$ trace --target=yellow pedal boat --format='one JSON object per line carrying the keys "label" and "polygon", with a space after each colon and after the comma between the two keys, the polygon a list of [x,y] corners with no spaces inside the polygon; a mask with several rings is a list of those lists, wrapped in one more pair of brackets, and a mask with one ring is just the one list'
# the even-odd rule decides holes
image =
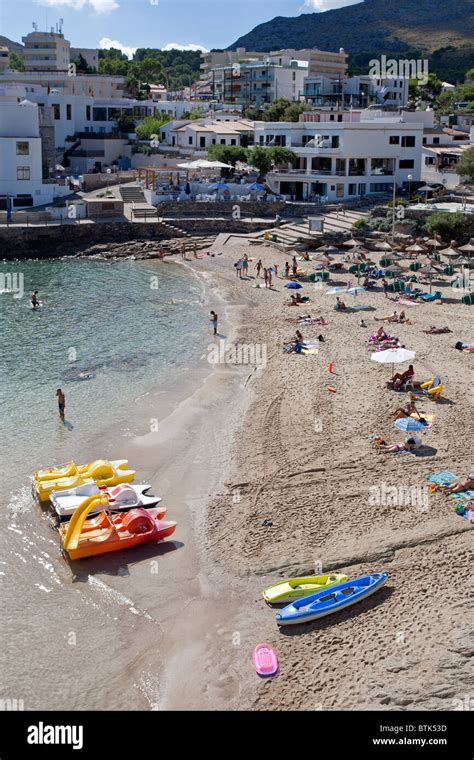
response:
{"label": "yellow pedal boat", "polygon": [[293,578],[278,583],[266,589],[263,593],[263,597],[268,604],[275,604],[290,603],[294,600],[326,589],[342,583],[348,580],[348,576],[343,574],[333,574],[329,575],[312,576]]}
{"label": "yellow pedal boat", "polygon": [[136,473],[134,470],[127,470],[128,460],[97,460],[86,465],[78,466],[73,462],[59,468],[51,468],[33,473],[34,477],[33,490],[39,501],[48,501],[52,491],[59,491],[93,483],[99,486],[112,487],[122,483],[128,483],[133,481]]}

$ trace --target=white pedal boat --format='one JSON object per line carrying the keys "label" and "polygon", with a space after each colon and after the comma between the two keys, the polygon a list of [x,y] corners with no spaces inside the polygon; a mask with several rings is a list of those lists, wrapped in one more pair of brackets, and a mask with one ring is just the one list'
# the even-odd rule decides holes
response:
{"label": "white pedal boat", "polygon": [[[135,508],[152,508],[161,502],[161,498],[147,494],[151,487],[147,484],[134,485],[126,483],[111,487],[99,487],[94,482],[66,490],[53,491],[50,496],[50,500],[60,520],[65,521],[70,519],[73,513],[83,502],[87,498],[94,495],[105,494],[109,501],[109,509],[113,512],[125,512]],[[99,506],[96,510],[92,509],[90,513],[92,515],[104,509]]]}

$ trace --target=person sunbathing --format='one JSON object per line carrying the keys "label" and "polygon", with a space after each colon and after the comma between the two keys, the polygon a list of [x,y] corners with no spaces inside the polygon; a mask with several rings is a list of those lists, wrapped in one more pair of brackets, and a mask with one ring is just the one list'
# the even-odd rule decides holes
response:
{"label": "person sunbathing", "polygon": [[399,453],[403,451],[413,451],[421,445],[421,440],[416,437],[406,438],[403,443],[399,442],[391,443],[386,443],[383,439],[377,438],[374,440],[374,444],[377,450],[386,453]]}
{"label": "person sunbathing", "polygon": [[414,414],[418,415],[418,419],[421,419],[421,416],[413,401],[409,400],[403,406],[396,409],[394,413],[391,415],[395,420],[410,417]]}
{"label": "person sunbathing", "polygon": [[373,318],[377,321],[397,322],[400,320],[398,316],[397,311],[394,311],[392,315],[385,316],[380,318],[376,317]]}
{"label": "person sunbathing", "polygon": [[446,485],[437,485],[435,489],[448,494],[453,493],[457,493],[469,490],[474,488],[474,472],[463,479],[459,479],[450,484]]}
{"label": "person sunbathing", "polygon": [[423,330],[424,333],[429,334],[439,334],[450,333],[452,332],[447,326],[445,327],[438,328],[434,326],[431,326],[429,330]]}
{"label": "person sunbathing", "polygon": [[398,322],[402,324],[407,324],[411,325],[412,323],[410,319],[406,317],[405,312],[403,311],[399,314]]}

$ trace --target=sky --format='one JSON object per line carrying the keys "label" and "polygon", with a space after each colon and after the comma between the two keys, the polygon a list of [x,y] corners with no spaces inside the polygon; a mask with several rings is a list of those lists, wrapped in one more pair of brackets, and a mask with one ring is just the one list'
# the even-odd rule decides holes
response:
{"label": "sky", "polygon": [[301,13],[318,12],[354,4],[361,0],[0,0],[0,34],[18,42],[25,35],[33,30],[32,23],[37,22],[39,31],[49,31],[60,19],[64,20],[62,31],[73,47],[88,47],[95,48],[118,47],[130,56],[137,47],[200,49],[225,48],[259,24],[270,20],[276,16],[296,16]]}

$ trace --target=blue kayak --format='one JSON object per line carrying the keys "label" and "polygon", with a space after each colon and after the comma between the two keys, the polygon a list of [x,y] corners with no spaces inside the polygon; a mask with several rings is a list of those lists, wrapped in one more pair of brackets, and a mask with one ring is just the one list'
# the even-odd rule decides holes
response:
{"label": "blue kayak", "polygon": [[326,590],[321,591],[294,601],[276,614],[276,621],[279,626],[309,622],[346,608],[368,597],[384,585],[388,578],[388,573],[376,573],[345,582]]}

